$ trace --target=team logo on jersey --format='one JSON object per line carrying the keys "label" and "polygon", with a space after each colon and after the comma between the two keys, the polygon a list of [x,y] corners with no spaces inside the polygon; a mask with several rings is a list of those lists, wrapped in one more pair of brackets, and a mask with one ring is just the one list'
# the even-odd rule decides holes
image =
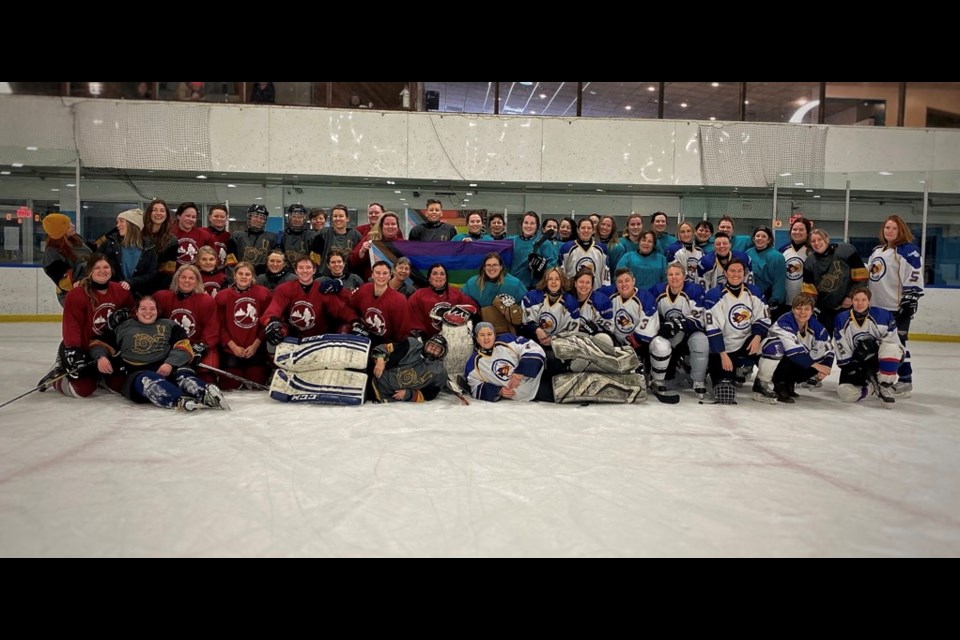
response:
{"label": "team logo on jersey", "polygon": [[740,331],[750,327],[753,313],[750,307],[742,303],[738,303],[731,307],[728,313],[728,318],[731,325]]}
{"label": "team logo on jersey", "polygon": [[217,292],[219,292],[221,288],[220,284],[216,281],[212,280],[207,282],[204,282],[203,286],[206,293],[212,296]]}
{"label": "team logo on jersey", "polygon": [[142,333],[138,333],[134,335],[133,340],[132,352],[135,354],[150,354],[160,350],[165,342],[167,342],[166,330],[166,326],[161,324],[153,324],[154,334]]}
{"label": "team logo on jersey", "polygon": [[297,301],[292,306],[289,318],[290,323],[300,331],[308,330],[313,328],[316,322],[317,317],[313,305],[307,301]]}
{"label": "team logo on jersey", "polygon": [[548,334],[552,334],[556,329],[558,325],[558,320],[552,313],[544,312],[539,315],[539,328],[543,329]]}
{"label": "team logo on jersey", "polygon": [[196,241],[188,237],[178,240],[178,250],[177,263],[181,265],[192,264],[195,262],[198,249]]}
{"label": "team logo on jersey", "polygon": [[804,262],[799,256],[792,256],[786,260],[786,277],[788,280],[795,281],[802,279]]}
{"label": "team logo on jersey", "polygon": [[492,372],[502,381],[507,382],[511,377],[513,372],[514,366],[510,361],[503,359],[497,359],[492,364]]}
{"label": "team logo on jersey", "polygon": [[614,316],[614,323],[619,333],[628,334],[633,332],[636,325],[633,317],[625,310],[621,308],[617,310]]}
{"label": "team logo on jersey", "polygon": [[682,310],[674,307],[667,310],[664,315],[666,320],[670,320],[675,318],[681,320],[684,318],[684,314]]}
{"label": "team logo on jersey", "polygon": [[581,269],[588,269],[593,272],[596,272],[596,265],[592,258],[586,257],[582,257],[577,261],[576,266],[574,273],[579,273]]}
{"label": "team logo on jersey", "polygon": [[192,337],[196,330],[196,321],[192,313],[189,309],[181,308],[175,308],[170,315],[170,319],[180,325],[186,332],[188,337]]}
{"label": "team logo on jersey", "polygon": [[101,335],[106,327],[110,316],[115,309],[115,305],[112,303],[103,303],[96,308],[93,315],[92,325],[94,334],[97,335]]}
{"label": "team logo on jersey", "polygon": [[218,263],[218,267],[222,267],[225,265],[227,254],[226,249],[224,244],[218,242],[214,244],[217,249]]}
{"label": "team logo on jersey", "polygon": [[258,312],[253,298],[249,297],[242,297],[236,301],[234,309],[234,321],[237,326],[244,329],[249,329],[256,326],[258,319]]}
{"label": "team logo on jersey", "polygon": [[364,315],[363,320],[364,323],[371,333],[378,336],[382,336],[386,334],[387,325],[382,312],[376,308],[368,308]]}
{"label": "team logo on jersey", "polygon": [[697,270],[699,263],[699,259],[693,256],[687,257],[687,272],[688,278],[692,281],[696,280]]}
{"label": "team logo on jersey", "polygon": [[877,282],[881,280],[885,274],[886,270],[886,263],[882,256],[878,256],[872,260],[869,267],[869,277],[872,282]]}

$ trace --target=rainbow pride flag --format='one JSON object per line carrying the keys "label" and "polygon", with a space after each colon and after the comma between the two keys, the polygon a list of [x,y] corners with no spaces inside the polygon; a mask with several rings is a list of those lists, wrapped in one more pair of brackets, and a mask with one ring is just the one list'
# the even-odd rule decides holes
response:
{"label": "rainbow pride flag", "polygon": [[443,264],[447,270],[449,284],[461,286],[471,277],[478,274],[485,255],[494,251],[500,255],[508,272],[512,265],[513,253],[513,242],[509,240],[494,241],[454,242],[417,242],[413,241],[375,242],[372,247],[371,254],[372,261],[384,260],[392,266],[398,257],[407,257],[411,263],[411,278],[417,287],[426,286],[430,266],[437,263]]}

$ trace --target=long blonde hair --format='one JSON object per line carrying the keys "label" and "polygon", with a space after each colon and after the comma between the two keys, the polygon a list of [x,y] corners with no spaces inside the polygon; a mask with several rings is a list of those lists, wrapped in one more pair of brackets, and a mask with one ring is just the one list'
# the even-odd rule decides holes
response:
{"label": "long blonde hair", "polygon": [[192,271],[196,278],[196,285],[192,292],[193,293],[204,293],[203,282],[201,274],[198,268],[193,265],[182,265],[175,272],[169,289],[175,293],[179,292],[179,278],[184,271]]}
{"label": "long blonde hair", "polygon": [[392,217],[396,220],[398,227],[398,233],[399,231],[399,217],[395,212],[389,211],[384,211],[369,232],[368,239],[372,241],[378,241],[383,240],[382,224],[385,218]]}

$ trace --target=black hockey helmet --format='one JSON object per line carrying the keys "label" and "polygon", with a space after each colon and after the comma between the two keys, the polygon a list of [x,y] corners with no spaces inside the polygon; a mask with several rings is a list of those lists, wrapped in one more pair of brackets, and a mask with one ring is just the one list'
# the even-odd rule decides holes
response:
{"label": "black hockey helmet", "polygon": [[[265,206],[261,204],[255,204],[248,207],[247,218],[247,225],[249,229],[262,230],[264,227],[269,216],[269,212]],[[253,224],[252,221],[254,215],[258,215],[263,217],[263,223]]]}
{"label": "black hockey helmet", "polygon": [[[446,338],[440,334],[436,334],[428,339],[424,344],[423,351],[422,351],[424,359],[433,361],[434,360],[439,360],[445,357],[447,353],[448,345]],[[437,346],[439,350],[439,353],[430,353],[427,348],[431,343]]]}
{"label": "black hockey helmet", "polygon": [[[290,205],[287,210],[288,224],[291,229],[301,229],[308,224],[308,211],[302,204],[296,203]],[[291,222],[293,215],[298,215],[302,216],[302,220],[299,224],[295,225]]]}

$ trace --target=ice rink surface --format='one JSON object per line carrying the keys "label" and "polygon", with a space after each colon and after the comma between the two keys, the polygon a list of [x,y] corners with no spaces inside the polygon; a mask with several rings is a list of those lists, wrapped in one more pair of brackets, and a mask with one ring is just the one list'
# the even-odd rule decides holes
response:
{"label": "ice rink surface", "polygon": [[[0,557],[306,556],[959,556],[960,548],[960,344],[912,342],[915,394],[887,412],[876,399],[845,406],[836,399],[837,369],[816,392],[800,389],[797,405],[765,405],[750,400],[747,385],[737,406],[702,406],[687,392],[679,405],[658,404],[587,406],[475,401],[467,408],[448,394],[426,404],[365,405],[361,407],[290,406],[249,391],[227,394],[233,410],[180,413],[137,404],[103,391],[82,401],[53,392],[33,393],[0,410]],[[34,387],[52,364],[59,337],[59,323],[0,323],[0,403]]]}

